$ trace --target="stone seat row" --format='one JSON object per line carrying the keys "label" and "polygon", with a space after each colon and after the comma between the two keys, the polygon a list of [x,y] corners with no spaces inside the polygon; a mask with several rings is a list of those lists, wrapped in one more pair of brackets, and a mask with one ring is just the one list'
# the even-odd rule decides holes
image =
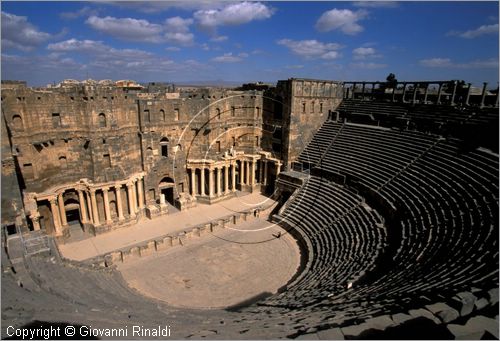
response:
{"label": "stone seat row", "polygon": [[[444,294],[450,291],[465,289],[482,281],[484,286],[493,285],[498,278],[498,255],[495,251],[498,247],[498,157],[478,150],[462,154],[454,141],[438,140],[436,136],[416,132],[404,133],[407,146],[413,144],[421,147],[409,158],[414,158],[409,163],[390,157],[401,151],[395,142],[390,144],[391,138],[387,139],[388,143],[380,143],[379,135],[394,136],[394,131],[365,127],[352,129],[347,123],[326,154],[322,167],[348,175],[353,174],[372,190],[379,191],[383,198],[399,207],[402,215],[398,226],[390,227],[399,229],[401,234],[400,245],[396,245],[393,257],[393,269],[381,274],[379,279],[352,292],[351,297],[365,297],[369,293],[371,298],[381,299],[393,296],[406,297],[408,301],[421,294],[433,295]],[[342,134],[349,134],[351,141],[358,141],[358,145],[375,146],[367,151],[362,148],[352,148],[351,143],[343,144]],[[401,170],[387,183],[387,178],[394,170],[387,172],[388,167]],[[385,155],[385,164],[377,155]],[[334,244],[333,250],[343,244]]]}
{"label": "stone seat row", "polygon": [[[302,305],[305,300],[313,300],[338,290],[338,286],[345,287],[350,280],[370,268],[375,259],[373,251],[379,249],[384,240],[384,231],[377,226],[376,215],[368,212],[364,207],[360,206],[361,198],[353,192],[320,177],[312,176],[297,195],[292,203],[282,214],[282,219],[288,223],[299,226],[310,240],[315,256],[311,261],[310,270],[305,276],[302,281],[274,301],[278,302],[282,299],[290,301],[297,297],[302,298],[297,302]],[[310,290],[313,285],[316,289]],[[283,298],[285,295],[292,298]]]}
{"label": "stone seat row", "polygon": [[343,115],[349,115],[358,113],[374,115],[376,119],[382,119],[385,117],[393,117],[409,119],[413,121],[426,121],[436,123],[450,122],[454,123],[458,123],[466,121],[478,124],[486,124],[498,122],[498,111],[486,109],[480,110],[473,108],[464,108],[446,105],[433,105],[417,104],[413,105],[409,104],[403,105],[395,103],[391,103],[372,101],[362,101],[350,99],[344,99],[337,110]]}

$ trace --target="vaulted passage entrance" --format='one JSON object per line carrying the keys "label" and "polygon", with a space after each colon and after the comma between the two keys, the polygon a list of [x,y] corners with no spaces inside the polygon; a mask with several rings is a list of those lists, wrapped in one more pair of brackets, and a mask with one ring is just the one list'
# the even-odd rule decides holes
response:
{"label": "vaulted passage entrance", "polygon": [[[161,197],[162,195],[165,200],[165,201],[174,206],[175,201],[174,192],[174,188],[175,184],[173,179],[169,177],[165,177],[160,181],[159,186]],[[161,203],[161,198],[160,201]]]}

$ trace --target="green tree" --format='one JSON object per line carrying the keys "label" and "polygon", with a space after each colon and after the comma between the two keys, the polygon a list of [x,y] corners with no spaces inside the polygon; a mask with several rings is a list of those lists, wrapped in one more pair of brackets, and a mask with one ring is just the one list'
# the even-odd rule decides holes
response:
{"label": "green tree", "polygon": [[397,86],[397,82],[398,82],[394,73],[390,73],[386,78],[387,84],[386,82],[386,87],[389,88],[393,88]]}

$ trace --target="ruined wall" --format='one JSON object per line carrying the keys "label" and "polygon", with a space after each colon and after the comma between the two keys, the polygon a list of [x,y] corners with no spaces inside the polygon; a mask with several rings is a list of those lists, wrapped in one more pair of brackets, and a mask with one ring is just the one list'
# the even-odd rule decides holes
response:
{"label": "ruined wall", "polygon": [[113,88],[81,86],[76,87],[39,91],[26,88],[4,90],[2,94],[3,115],[12,133],[12,145],[18,156],[20,167],[27,191],[40,192],[58,184],[75,182],[82,178],[87,178],[95,182],[115,180],[141,170],[140,140],[138,136],[136,106],[134,98]]}
{"label": "ruined wall", "polygon": [[19,180],[16,173],[17,162],[15,157],[12,153],[9,133],[2,117],[1,124],[1,142],[2,168],[1,195],[1,215],[2,227],[9,226],[13,233],[16,229],[16,226],[20,228],[25,227],[25,218]]}
{"label": "ruined wall", "polygon": [[341,102],[343,94],[342,84],[339,82],[322,80],[302,79],[292,79],[284,81],[279,81],[275,93],[283,98],[283,120],[284,130],[283,135],[282,158],[289,169],[291,164],[310,141],[315,133],[327,118],[329,110],[335,110]]}

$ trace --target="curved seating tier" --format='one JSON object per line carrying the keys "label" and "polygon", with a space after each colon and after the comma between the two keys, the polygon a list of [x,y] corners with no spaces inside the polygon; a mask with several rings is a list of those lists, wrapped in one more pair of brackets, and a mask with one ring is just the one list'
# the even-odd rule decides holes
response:
{"label": "curved seating tier", "polygon": [[294,199],[282,214],[280,218],[283,222],[293,227],[298,227],[310,242],[312,249],[308,251],[313,255],[309,263],[310,268],[296,285],[291,287],[285,292],[267,300],[266,304],[284,305],[290,307],[310,304],[336,293],[344,291],[349,282],[353,282],[367,271],[371,269],[377,256],[377,251],[383,248],[385,241],[385,230],[381,225],[377,214],[363,202],[363,198],[347,188],[336,184],[320,177],[311,176]]}
{"label": "curved seating tier", "polygon": [[[324,273],[336,273],[336,258],[345,262],[339,269],[350,269],[349,276],[359,269],[344,246],[351,238],[347,236],[336,238],[337,229],[324,216],[334,216],[339,209],[345,219],[358,208],[358,202],[352,199],[348,205],[337,197],[336,185],[323,181],[320,188],[309,192],[305,186],[283,214],[286,218],[299,226],[305,237],[311,240],[314,255],[308,270],[312,275],[305,274],[298,283],[284,293],[269,300],[270,304],[280,303],[278,299],[297,293],[294,297],[297,305],[303,304],[302,309],[314,311],[327,310],[352,311],[348,308],[370,301],[372,306],[356,310],[356,316],[375,314],[377,309],[387,311],[402,305],[410,307],[423,298],[450,298],[459,291],[489,289],[498,287],[498,156],[482,149],[462,152],[458,140],[441,138],[435,135],[347,123],[341,128],[328,122],[322,128],[322,135],[326,137],[329,130],[332,143],[317,163],[320,171],[346,176],[347,182],[353,189],[341,187],[344,193],[367,189],[380,197],[395,210],[387,229],[390,244],[380,266],[370,279],[347,290],[344,283],[348,277],[320,276]],[[371,267],[377,263],[379,240],[368,233],[377,229],[374,225],[369,228],[361,228],[359,239],[372,247],[367,255],[353,248],[367,259],[372,255]],[[325,235],[325,226],[330,226],[331,241],[317,240],[317,234]],[[315,199],[322,203],[314,203],[315,212],[306,205]],[[318,179],[312,177],[310,186],[318,183]],[[337,252],[346,253],[344,258],[337,256]],[[348,228],[359,227],[359,221]],[[324,299],[318,301],[322,293]],[[311,307],[303,307],[310,302]]]}

